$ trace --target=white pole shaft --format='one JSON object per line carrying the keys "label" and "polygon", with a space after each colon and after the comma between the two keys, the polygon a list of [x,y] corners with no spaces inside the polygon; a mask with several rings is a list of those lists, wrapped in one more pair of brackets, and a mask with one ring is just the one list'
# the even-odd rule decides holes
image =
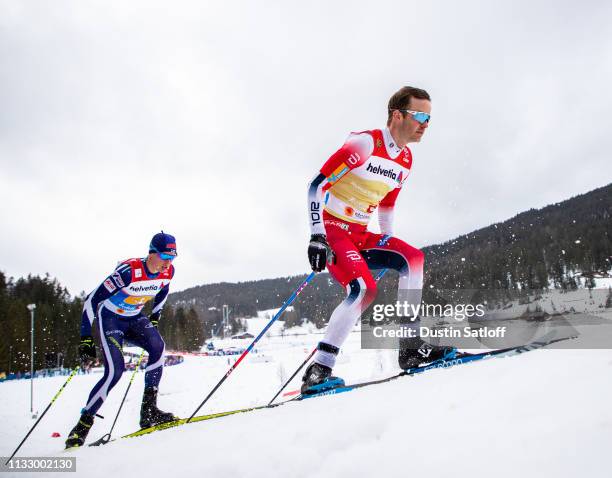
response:
{"label": "white pole shaft", "polygon": [[31,310],[31,413],[33,413],[33,383],[34,363],[34,310]]}

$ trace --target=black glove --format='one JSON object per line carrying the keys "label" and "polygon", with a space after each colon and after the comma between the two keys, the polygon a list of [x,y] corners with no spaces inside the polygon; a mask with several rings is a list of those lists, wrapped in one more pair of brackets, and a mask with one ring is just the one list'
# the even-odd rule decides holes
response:
{"label": "black glove", "polygon": [[313,234],[310,239],[308,250],[308,258],[313,271],[320,272],[326,268],[326,264],[330,264],[335,263],[335,258],[332,250],[327,242],[325,234]]}
{"label": "black glove", "polygon": [[158,329],[159,321],[159,315],[151,315],[149,319],[152,325],[157,329]]}
{"label": "black glove", "polygon": [[79,347],[79,356],[82,364],[87,365],[96,360],[96,349],[94,340],[92,336],[88,335],[89,336],[82,336]]}

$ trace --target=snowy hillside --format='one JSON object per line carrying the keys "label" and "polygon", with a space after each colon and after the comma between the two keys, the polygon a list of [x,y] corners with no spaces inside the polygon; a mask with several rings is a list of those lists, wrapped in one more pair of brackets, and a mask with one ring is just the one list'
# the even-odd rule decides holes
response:
{"label": "snowy hillside", "polygon": [[607,316],[612,309],[605,307],[611,293],[609,289],[611,280],[600,280],[606,287],[600,287],[590,290],[583,287],[570,291],[564,291],[552,288],[548,290],[530,295],[528,301],[515,300],[508,303],[502,308],[487,310],[485,318],[489,320],[518,318],[525,315],[562,315],[570,321],[573,314],[590,314],[596,316]]}
{"label": "snowy hillside", "polygon": [[[612,391],[612,350],[538,350],[516,357],[490,360],[395,381],[344,394],[192,424],[137,438],[119,440],[98,448],[87,447],[63,453],[63,440],[77,418],[89,390],[100,375],[77,376],[40,424],[19,455],[77,456],[77,476],[100,477],[137,473],[149,477],[186,476],[382,476],[486,476],[575,476],[588,472],[588,476],[608,476],[612,460],[607,452],[612,444],[612,410],[608,404]],[[267,363],[246,359],[201,412],[208,413],[265,404],[274,395],[282,380],[292,372],[321,337],[315,334],[281,338],[264,338],[259,350],[273,359]],[[229,357],[187,357],[183,364],[166,368],[161,386],[160,407],[187,417],[228,368]],[[1,455],[8,456],[33,423],[29,413],[29,382],[21,380],[0,384]],[[395,351],[359,350],[359,334],[352,334],[335,370],[349,382],[391,375],[397,371]],[[136,380],[118,422],[114,436],[136,431],[143,384],[142,374]],[[108,431],[128,381],[126,375],[100,411],[107,419],[97,419],[88,440],[93,441]],[[61,377],[35,380],[35,408],[41,411],[65,379]],[[52,432],[60,432],[61,438],[51,438]]]}

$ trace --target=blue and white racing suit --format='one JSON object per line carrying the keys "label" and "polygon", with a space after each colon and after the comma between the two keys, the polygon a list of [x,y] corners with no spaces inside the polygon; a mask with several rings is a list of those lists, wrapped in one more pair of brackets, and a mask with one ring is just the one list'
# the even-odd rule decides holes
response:
{"label": "blue and white racing suit", "polygon": [[[123,261],[85,300],[81,326],[81,336],[90,335],[93,321],[97,319],[105,362],[104,375],[91,391],[86,405],[82,411],[95,415],[110,391],[120,379],[125,367],[122,347],[125,340],[146,350],[149,356],[145,376],[145,387],[157,387],[162,376],[165,344],[157,329],[151,322],[159,319],[169,291],[169,285],[174,273],[173,265],[166,271],[154,274],[147,270],[145,259],[136,258]],[[152,313],[150,319],[140,312],[149,300],[154,300]]]}

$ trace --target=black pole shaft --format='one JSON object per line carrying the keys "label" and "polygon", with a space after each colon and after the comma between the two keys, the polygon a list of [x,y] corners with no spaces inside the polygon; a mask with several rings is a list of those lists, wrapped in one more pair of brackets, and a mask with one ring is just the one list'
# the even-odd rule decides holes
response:
{"label": "black pole shaft", "polygon": [[139,360],[132,374],[119,408],[116,415],[112,425],[110,431],[102,437],[94,442],[88,445],[90,446],[98,446],[106,444],[111,440],[112,433],[121,411],[127,396],[136,374],[140,367],[140,364],[144,356],[144,349],[141,353]]}
{"label": "black pole shaft", "polygon": [[50,402],[26,435],[6,462],[5,465],[9,463],[19,450],[44,416],[66,386],[77,372],[79,368],[77,365],[73,370],[69,377],[56,394]]}
{"label": "black pole shaft", "polygon": [[11,456],[4,465],[8,465],[8,464],[18,451],[33,431],[51,406],[51,403],[49,403],[46,408],[26,435],[17,447]]}
{"label": "black pole shaft", "polygon": [[206,397],[198,407],[191,415],[187,421],[188,424],[191,420],[201,408],[224,382],[228,377],[233,369],[230,369],[230,372],[226,373],[223,377],[215,386],[209,393]]}
{"label": "black pole shaft", "polygon": [[[308,362],[313,356],[318,348],[315,347],[294,373],[292,375],[278,391],[268,404],[269,407],[278,396],[293,379],[299,372]],[[382,269],[375,278],[375,282],[379,280],[387,273],[388,269]],[[381,239],[379,243],[380,246],[384,245],[389,238],[385,239],[386,236]]]}
{"label": "black pole shaft", "polygon": [[119,416],[131,386],[133,382],[135,376],[139,369],[142,360],[144,355],[144,350],[143,350],[137,363],[133,373],[127,387],[122,400],[119,408],[108,435],[111,435]]}
{"label": "black pole shaft", "polygon": [[316,348],[311,351],[307,357],[298,368],[292,375],[282,386],[270,401],[268,404],[269,407],[279,395],[300,371],[308,362],[312,357],[315,353],[317,349]]}
{"label": "black pole shaft", "polygon": [[307,277],[290,296],[275,315],[261,331],[258,335],[230,368],[222,378],[209,393],[187,420],[187,424],[193,419],[196,414],[209,399],[231,374],[238,366],[276,320],[281,316],[288,306],[292,304],[302,291],[315,276],[315,272],[311,272]]}

